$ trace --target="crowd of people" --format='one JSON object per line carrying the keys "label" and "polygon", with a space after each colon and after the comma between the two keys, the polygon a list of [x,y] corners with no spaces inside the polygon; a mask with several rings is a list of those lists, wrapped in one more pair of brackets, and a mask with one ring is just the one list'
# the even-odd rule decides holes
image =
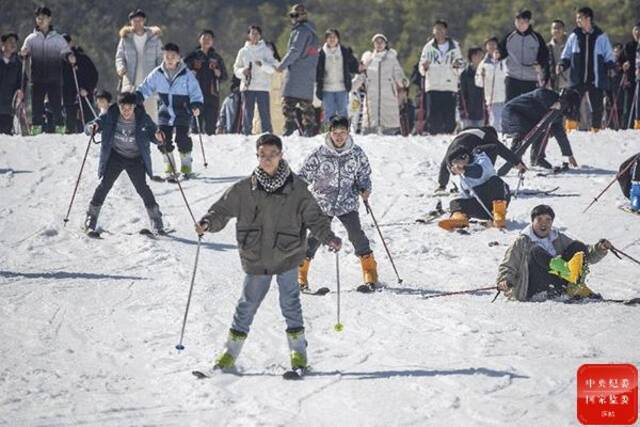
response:
{"label": "crowd of people", "polygon": [[[357,212],[361,198],[367,208],[372,189],[371,168],[365,151],[352,140],[355,132],[395,135],[452,133],[459,128],[442,161],[436,192],[444,192],[452,174],[460,180],[449,207],[450,216],[437,222],[445,231],[466,228],[473,217],[504,229],[512,191],[502,178],[513,166],[522,174],[531,166],[552,169],[544,154],[549,136],[555,137],[564,158],[559,171],[578,166],[566,133],[586,121],[594,132],[606,126],[637,128],[640,24],[633,28],[634,41],[613,49],[606,34],[594,22],[594,12],[587,6],[576,11],[576,27],[567,38],[562,20],[551,24],[552,40],[548,43],[531,27],[532,13],[524,9],[515,15],[515,28],[500,40],[494,36],[463,54],[459,43],[448,35],[448,23],[439,19],[433,26],[433,37],[425,44],[411,80],[419,86],[418,108],[407,108],[410,80],[406,78],[397,54],[383,33],[371,37],[372,48],[358,60],[334,27],[326,31],[322,45],[304,5],[297,4],[287,13],[293,26],[285,55],[281,58],[274,44],[264,40],[259,25],[248,26],[245,42],[232,65],[230,95],[220,103],[221,84],[230,78],[222,56],[214,49],[215,35],[210,29],[200,32],[198,48],[183,57],[179,45],[161,42],[161,29],[147,26],[143,10],[131,11],[128,24],[121,29],[114,65],[120,81],[116,103],[108,91],[98,90],[98,74],[92,62],[70,36],[53,30],[51,10],[40,6],[35,12],[36,27],[18,53],[16,33],[3,34],[0,67],[0,124],[4,133],[12,133],[15,117],[22,123],[27,79],[31,89],[31,134],[54,132],[101,134],[99,181],[89,205],[83,227],[90,236],[99,236],[98,218],[103,204],[117,177],[125,170],[147,209],[153,234],[164,235],[162,213],[145,176],[153,176],[149,146],[154,143],[163,154],[167,176],[192,176],[192,133],[262,133],[255,144],[258,164],[252,174],[231,186],[194,226],[198,235],[222,230],[232,217],[236,219],[236,233],[245,279],[227,341],[215,364],[215,369],[232,369],[273,276],[277,278],[293,369],[303,369],[308,365],[300,293],[309,290],[308,271],[321,244],[339,252],[343,243],[329,227],[334,216],[343,224],[361,264],[364,285],[357,290],[371,293],[378,285],[377,263]],[[499,268],[496,288],[517,301],[564,294],[580,298],[600,298],[584,284],[589,265],[599,261],[613,246],[605,239],[588,246],[553,229],[554,210],[541,204],[531,211],[531,223],[508,249]],[[283,142],[274,134],[312,136],[326,129],[323,143],[310,153],[296,174],[283,157]],[[617,177],[633,212],[640,212],[640,153],[624,161]],[[499,137],[511,134],[511,147],[504,146]],[[507,163],[497,171],[494,166],[498,155]],[[528,167],[521,158],[528,148],[531,154]],[[580,114],[585,99],[590,114]],[[180,169],[172,153],[177,147]],[[320,115],[313,99],[321,102]]]}

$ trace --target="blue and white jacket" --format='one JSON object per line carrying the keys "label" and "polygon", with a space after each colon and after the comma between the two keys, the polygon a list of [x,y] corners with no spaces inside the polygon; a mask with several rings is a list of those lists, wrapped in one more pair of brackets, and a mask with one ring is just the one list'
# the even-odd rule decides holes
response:
{"label": "blue and white jacket", "polygon": [[599,27],[593,26],[592,32],[585,34],[580,28],[576,28],[569,36],[561,56],[561,63],[564,68],[570,68],[570,83],[571,87],[584,83],[590,73],[587,69],[590,54],[593,60],[593,82],[596,87],[600,89],[608,89],[608,85],[607,70],[614,66],[614,61],[613,50],[607,34],[602,31]]}
{"label": "blue and white jacket", "polygon": [[364,191],[371,191],[371,169],[367,156],[361,147],[355,144],[350,137],[342,149],[337,151],[327,134],[325,143],[313,151],[306,159],[298,175],[311,186],[310,189],[320,207],[325,215],[332,216],[340,216],[358,210],[359,204],[359,194]]}
{"label": "blue and white jacket", "polygon": [[477,152],[473,154],[473,158],[471,163],[465,167],[465,172],[460,178],[460,194],[461,198],[467,199],[474,198],[471,189],[484,184],[494,176],[496,176],[496,172],[493,163],[487,154],[483,152]]}
{"label": "blue and white jacket", "polygon": [[141,102],[157,93],[161,102],[158,114],[159,125],[174,126],[189,126],[191,122],[192,108],[202,108],[203,102],[203,95],[199,84],[192,72],[188,69],[184,63],[179,62],[176,73],[172,80],[166,70],[164,63],[154,69],[137,88],[137,94]]}

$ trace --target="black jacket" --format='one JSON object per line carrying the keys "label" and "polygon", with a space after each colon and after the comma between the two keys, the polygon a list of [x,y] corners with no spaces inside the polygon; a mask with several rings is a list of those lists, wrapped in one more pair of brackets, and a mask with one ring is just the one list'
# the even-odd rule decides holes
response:
{"label": "black jacket", "polygon": [[4,59],[0,57],[0,115],[9,115],[13,114],[13,107],[12,103],[15,92],[20,89],[22,70],[22,64],[17,55],[14,54],[10,59],[9,63],[5,63]]}
{"label": "black jacket", "polygon": [[482,120],[484,117],[484,89],[475,85],[475,78],[476,70],[469,64],[460,75],[460,95],[458,101],[459,110],[463,119],[474,120]]}
{"label": "black jacket", "polygon": [[[81,47],[73,47],[72,51],[76,58],[76,71],[79,89],[85,89],[91,97],[93,92],[97,86],[99,75],[96,67],[90,58],[86,55]],[[73,73],[71,66],[68,62],[64,62],[63,67],[63,104],[70,105],[77,102],[77,93]]]}
{"label": "black jacket", "polygon": [[631,41],[625,44],[622,54],[621,63],[628,61],[630,62],[630,67],[626,74],[628,82],[635,84],[635,75],[636,67],[635,62],[636,58],[636,54],[638,47],[638,42],[634,41]]}
{"label": "black jacket", "polygon": [[[358,72],[359,62],[356,57],[355,57],[351,48],[340,45],[341,52],[343,60],[343,72],[345,89],[348,93],[352,88],[351,76]],[[326,56],[323,49],[320,48],[319,58],[317,67],[316,82],[316,95],[318,99],[322,99],[323,88],[324,84],[325,70]]]}
{"label": "black jacket", "polygon": [[[525,135],[550,111],[550,107],[559,99],[559,95],[554,91],[543,88],[539,88],[533,91],[523,94],[507,102],[503,108],[502,117],[502,129],[504,133],[511,134]],[[550,129],[550,135],[556,139],[564,156],[572,156],[572,150],[563,123],[562,114],[558,114],[556,119],[552,123]]]}
{"label": "black jacket", "polygon": [[471,155],[475,152],[482,152],[486,153],[494,164],[498,155],[511,164],[519,164],[522,159],[500,142],[496,130],[490,126],[477,128],[468,128],[458,134],[450,144],[442,161],[439,174],[438,180],[440,187],[445,187],[449,181],[450,175],[448,166],[456,156],[463,152]]}
{"label": "black jacket", "polygon": [[[198,81],[205,98],[213,96],[219,97],[220,87],[219,82],[228,80],[228,75],[223,58],[212,48],[206,53],[200,48],[198,48],[189,54],[184,60],[185,64],[192,70],[196,72],[196,78]],[[219,79],[214,72],[214,68],[219,68],[221,72]]]}

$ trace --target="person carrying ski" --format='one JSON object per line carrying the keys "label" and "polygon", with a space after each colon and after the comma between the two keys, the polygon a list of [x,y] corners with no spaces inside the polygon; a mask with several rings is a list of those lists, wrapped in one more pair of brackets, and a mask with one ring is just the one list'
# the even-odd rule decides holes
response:
{"label": "person carrying ski", "polygon": [[[304,161],[299,173],[300,177],[309,184],[312,193],[326,216],[331,220],[335,217],[343,224],[354,247],[355,255],[360,258],[363,274],[364,286],[358,289],[368,292],[372,291],[378,282],[377,265],[367,237],[362,229],[358,211],[360,196],[366,203],[371,193],[371,168],[367,157],[363,149],[355,143],[349,133],[349,120],[342,116],[334,116],[330,122],[329,132],[326,134],[324,143],[311,152]],[[308,240],[305,258],[298,268],[298,284],[303,291],[309,290],[308,274],[311,262],[321,244],[319,239],[311,235]]]}
{"label": "person carrying ski", "polygon": [[489,155],[477,149],[471,151],[459,144],[455,149],[448,152],[446,160],[450,172],[460,177],[460,197],[450,200],[450,218],[438,221],[438,225],[442,228],[450,231],[455,229],[467,227],[469,223],[469,218],[477,218],[483,220],[492,220],[493,226],[503,229],[506,225],[506,213],[510,198],[510,191],[508,185],[497,175]]}
{"label": "person carrying ski", "polygon": [[9,135],[13,135],[14,109],[16,105],[23,101],[24,97],[22,90],[22,80],[23,76],[22,63],[16,53],[18,37],[16,33],[6,33],[1,36],[2,44],[0,66],[0,133]]}
{"label": "person carrying ski", "polygon": [[[563,115],[568,115],[570,110],[575,106],[576,99],[580,98],[579,94],[571,89],[564,89],[560,95],[550,89],[540,88],[519,96],[507,102],[504,107],[502,114],[502,122],[503,132],[512,136],[511,150],[522,156],[529,145],[531,146],[530,157],[530,165],[550,169],[554,168],[545,158],[546,143],[545,138],[551,136],[555,138],[559,145],[564,158],[562,168],[566,169],[570,165],[577,168],[577,163],[573,155],[570,143],[563,125],[562,119]],[[532,135],[530,133],[543,119],[545,120],[539,131]],[[501,167],[500,176],[506,174],[509,170],[503,172]],[[529,138],[524,140],[528,134]]]}
{"label": "person carrying ski", "polygon": [[284,157],[281,139],[273,134],[264,134],[258,138],[256,144],[258,165],[250,176],[239,181],[230,187],[219,200],[212,205],[205,216],[196,225],[196,231],[200,236],[206,231],[213,233],[221,231],[232,218],[236,218],[236,234],[241,262],[245,275],[242,293],[237,305],[227,340],[211,371],[233,369],[249,331],[255,314],[268,291],[274,275],[278,283],[280,307],[287,326],[286,333],[289,345],[291,366],[293,370],[304,370],[308,365],[305,335],[299,287],[296,281],[297,267],[304,259],[306,247],[306,232],[309,228],[315,237],[335,251],[340,251],[342,241],[331,231],[329,219],[324,215],[304,181],[292,172]]}
{"label": "person carrying ski", "polygon": [[170,175],[177,172],[173,152],[173,135],[175,129],[175,139],[181,159],[181,166],[179,172],[188,177],[192,174],[192,159],[191,155],[193,144],[189,134],[189,128],[192,116],[199,116],[203,103],[203,96],[199,85],[193,74],[181,60],[179,47],[173,43],[167,43],[164,47],[163,62],[151,72],[137,89],[136,94],[141,102],[158,93],[161,104],[158,114],[158,124],[167,142],[157,147],[164,154],[165,168],[165,174]]}
{"label": "person carrying ski", "polygon": [[151,118],[141,106],[137,106],[138,100],[135,94],[129,92],[125,92],[119,95],[117,103],[110,106],[106,113],[86,125],[85,132],[89,135],[102,133],[98,175],[101,181],[95,190],[87,211],[84,226],[86,233],[93,237],[98,237],[97,222],[101,208],[111,188],[123,170],[127,173],[135,189],[142,199],[150,219],[151,231],[155,234],[163,234],[164,230],[161,212],[153,194],[146,181],[145,173],[151,177],[152,171],[150,148],[150,143],[162,144],[163,139],[162,135]]}
{"label": "person carrying ski", "polygon": [[574,298],[602,298],[593,292],[585,283],[589,265],[599,262],[613,246],[608,240],[602,239],[594,245],[587,245],[560,232],[553,227],[555,213],[551,207],[545,204],[534,207],[531,213],[531,222],[508,248],[498,269],[497,286],[509,299],[521,301],[534,300],[564,295]]}
{"label": "person carrying ski", "polygon": [[520,173],[526,172],[527,168],[519,156],[515,154],[500,142],[495,128],[488,126],[487,127],[471,128],[465,130],[457,134],[450,144],[441,163],[438,179],[438,187],[435,191],[436,193],[445,191],[450,177],[449,167],[448,162],[451,157],[452,153],[462,150],[470,153],[476,151],[482,152],[486,154],[494,165],[498,156],[515,165]]}
{"label": "person carrying ski", "polygon": [[640,153],[638,153],[625,160],[620,166],[619,171],[618,182],[625,197],[630,200],[630,209],[635,212],[640,212]]}

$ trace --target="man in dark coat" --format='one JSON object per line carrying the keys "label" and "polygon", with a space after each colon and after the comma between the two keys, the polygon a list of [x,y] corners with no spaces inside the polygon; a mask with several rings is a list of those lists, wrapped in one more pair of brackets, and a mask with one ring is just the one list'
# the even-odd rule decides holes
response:
{"label": "man in dark coat", "polygon": [[[70,35],[65,33],[63,36],[68,43],[76,59],[75,69],[80,91],[79,97],[76,87],[76,84],[71,64],[63,63],[63,104],[65,116],[65,134],[83,133],[83,123],[87,123],[94,118],[89,104],[93,104],[93,94],[98,82],[99,74],[92,60],[85,53],[82,48],[74,44]],[[79,108],[79,98],[82,102],[82,110]],[[80,116],[82,111],[83,117]]]}
{"label": "man in dark coat", "polygon": [[23,94],[21,89],[22,83],[22,64],[16,53],[18,36],[14,33],[8,33],[1,36],[2,46],[2,52],[0,63],[0,133],[13,135],[13,119],[15,103],[23,99]]}

